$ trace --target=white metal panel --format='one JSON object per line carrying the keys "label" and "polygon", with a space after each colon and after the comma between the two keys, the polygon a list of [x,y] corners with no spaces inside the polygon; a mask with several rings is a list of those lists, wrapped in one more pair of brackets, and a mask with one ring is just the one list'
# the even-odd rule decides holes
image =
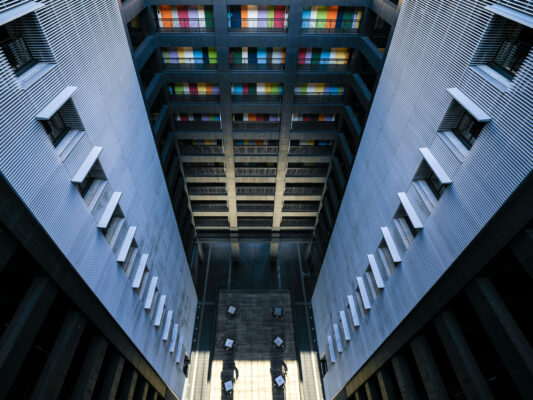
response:
{"label": "white metal panel", "polygon": [[183,332],[181,332],[179,336],[179,339],[177,345],[177,350],[175,360],[176,363],[179,364],[181,360],[182,356],[183,344]]}
{"label": "white metal panel", "polygon": [[399,264],[402,260],[396,244],[388,227],[381,227],[382,234],[394,262]]}
{"label": "white metal panel", "polygon": [[143,253],[140,258],[139,262],[134,278],[132,282],[132,288],[137,289],[139,288],[141,284],[144,271],[146,267],[149,254],[147,253]]}
{"label": "white metal panel", "polygon": [[151,309],[156,289],[158,280],[157,276],[151,279],[146,297],[144,305],[144,309],[148,310]]}
{"label": "white metal panel", "polygon": [[121,263],[125,261],[130,248],[132,244],[137,227],[129,227],[123,242],[120,249],[119,253],[117,257],[117,262]]}
{"label": "white metal panel", "polygon": [[363,306],[366,310],[370,310],[371,309],[371,305],[370,300],[363,278],[359,275],[356,279],[358,286],[359,291],[363,305]]}
{"label": "white metal panel", "polygon": [[424,159],[442,184],[447,185],[451,184],[452,180],[444,170],[431,151],[427,148],[420,148],[419,150],[422,154]]}
{"label": "white metal panel", "polygon": [[359,327],[360,326],[359,315],[358,317],[355,301],[353,295],[347,295],[348,303],[352,319],[353,326],[355,327]]}
{"label": "white metal panel", "polygon": [[461,91],[457,88],[448,88],[447,90],[450,95],[467,111],[479,122],[489,122],[492,118]]}
{"label": "white metal panel", "polygon": [[161,324],[165,305],[166,301],[166,295],[162,295],[160,298],[154,320],[154,326],[159,327]]}
{"label": "white metal panel", "polygon": [[68,86],[62,90],[51,102],[36,115],[36,120],[48,120],[61,108],[77,89],[77,87],[73,86]]}
{"label": "white metal panel", "polygon": [[344,337],[346,341],[350,341],[351,340],[351,336],[349,331],[349,327],[345,311],[342,310],[339,312],[341,320],[341,325],[342,325]]}
{"label": "white metal panel", "polygon": [[95,163],[103,148],[102,147],[94,146],[74,176],[71,181],[78,184],[83,182],[91,169]]}
{"label": "white metal panel", "polygon": [[34,12],[45,6],[43,4],[38,2],[32,1],[28,2],[12,8],[0,13],[0,26],[6,24],[32,12]]}
{"label": "white metal panel", "polygon": [[122,195],[122,192],[114,192],[111,197],[97,225],[98,228],[102,229],[106,229],[117,206]]}
{"label": "white metal panel", "polygon": [[175,323],[173,326],[170,344],[169,348],[169,352],[172,353],[174,352],[176,347],[179,329],[179,324]]}
{"label": "white metal panel", "polygon": [[333,340],[331,335],[328,335],[327,338],[330,356],[330,359],[332,364],[336,363],[336,355],[334,347]]}
{"label": "white metal panel", "polygon": [[337,347],[337,351],[341,354],[343,350],[341,336],[340,337],[340,332],[338,324],[333,324],[333,327],[336,345]]}
{"label": "white metal panel", "polygon": [[370,267],[375,280],[377,288],[383,289],[385,286],[383,278],[374,255],[373,254],[369,254],[367,255]]}
{"label": "white metal panel", "polygon": [[405,192],[398,192],[398,196],[403,207],[414,228],[418,230],[423,228],[423,224],[420,219],[408,197]]}
{"label": "white metal panel", "polygon": [[488,5],[484,7],[487,10],[506,18],[533,29],[533,16],[524,13],[499,4],[491,4],[493,5]]}
{"label": "white metal panel", "polygon": [[173,311],[171,310],[170,309],[167,313],[163,330],[162,339],[163,341],[167,341],[169,339],[172,322]]}

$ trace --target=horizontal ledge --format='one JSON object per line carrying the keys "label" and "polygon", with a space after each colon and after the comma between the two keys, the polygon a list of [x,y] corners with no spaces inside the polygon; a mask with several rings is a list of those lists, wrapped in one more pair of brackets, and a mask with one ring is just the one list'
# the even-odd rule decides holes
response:
{"label": "horizontal ledge", "polygon": [[37,114],[36,119],[39,120],[49,120],[69,99],[78,88],[74,86],[68,86],[60,92],[43,110]]}
{"label": "horizontal ledge", "polygon": [[121,263],[125,261],[128,253],[133,241],[135,233],[137,228],[135,227],[129,227],[123,242],[121,248],[117,257],[117,262]]}
{"label": "horizontal ledge", "polygon": [[141,256],[132,284],[132,288],[136,289],[140,287],[144,271],[146,267],[149,254],[144,252]]}
{"label": "horizontal ledge", "polygon": [[98,223],[97,227],[101,229],[106,229],[108,226],[112,216],[117,206],[122,195],[122,192],[114,192],[111,197]]}
{"label": "horizontal ledge", "polygon": [[400,263],[401,261],[401,257],[396,245],[394,241],[391,233],[388,227],[381,227],[382,234],[385,241],[387,245],[389,251],[392,257],[394,263]]}
{"label": "horizontal ledge", "polygon": [[416,212],[414,207],[405,192],[399,192],[397,194],[404,209],[407,215],[413,226],[417,230],[423,229],[423,225],[417,213]]}
{"label": "horizontal ledge", "polygon": [[431,152],[428,148],[420,148],[419,150],[422,154],[424,159],[442,184],[444,185],[448,185],[452,183],[451,178],[447,174]]}
{"label": "horizontal ledge", "polygon": [[74,183],[78,184],[82,183],[93,166],[98,158],[103,148],[95,146],[88,155],[74,176],[71,181]]}
{"label": "horizontal ledge", "polygon": [[28,2],[20,5],[3,12],[0,12],[0,26],[4,25],[23,16],[36,11],[45,6],[44,4],[38,2],[32,1]]}
{"label": "horizontal ledge", "polygon": [[372,274],[373,274],[376,285],[379,289],[383,289],[385,286],[382,275],[380,271],[376,260],[373,254],[368,254],[367,256],[371,270]]}
{"label": "horizontal ledge", "polygon": [[487,10],[498,15],[516,22],[529,28],[533,28],[533,17],[521,12],[502,5],[496,4],[488,5],[484,7]]}
{"label": "horizontal ledge", "polygon": [[445,90],[469,113],[479,122],[489,122],[492,118],[485,112],[469,98],[460,90],[457,88],[450,88]]}

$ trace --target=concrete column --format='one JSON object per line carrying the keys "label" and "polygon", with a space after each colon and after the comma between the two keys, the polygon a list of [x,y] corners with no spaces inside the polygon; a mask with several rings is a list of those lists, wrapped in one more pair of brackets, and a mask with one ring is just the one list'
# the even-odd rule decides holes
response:
{"label": "concrete column", "polygon": [[461,386],[467,398],[474,399],[485,399],[489,400],[493,398],[491,393],[475,359],[457,321],[451,312],[442,312],[433,321],[439,335]]}
{"label": "concrete column", "polygon": [[394,372],[400,391],[401,396],[403,400],[415,400],[419,399],[419,398],[410,369],[406,359],[404,355],[398,354],[391,359]]}
{"label": "concrete column", "polygon": [[137,385],[133,398],[133,400],[147,400],[149,387],[150,387],[147,381],[144,380],[143,382]]}
{"label": "concrete column", "polygon": [[56,286],[52,281],[46,278],[36,278],[25,295],[8,325],[0,340],[0,398],[5,398],[9,391],[37,334],[56,295]]}
{"label": "concrete column", "polygon": [[85,358],[72,395],[72,399],[83,400],[88,400],[92,399],[93,394],[99,373],[103,363],[106,351],[108,347],[108,342],[102,337],[96,336],[92,338],[90,346]]}
{"label": "concrete column", "polygon": [[135,389],[138,377],[138,373],[133,366],[130,365],[126,370],[122,379],[122,383],[120,392],[117,396],[118,400],[132,400],[135,392]]}
{"label": "concrete column", "polygon": [[397,400],[398,398],[395,393],[393,379],[391,375],[387,369],[383,368],[376,373],[378,381],[380,392],[383,400]]}
{"label": "concrete column", "polygon": [[353,156],[345,136],[343,133],[338,133],[338,137],[337,146],[345,164],[349,167],[348,168],[352,165],[353,160]]}
{"label": "concrete column", "polygon": [[7,264],[11,257],[14,253],[18,246],[18,242],[11,234],[7,229],[0,227],[0,273]]}
{"label": "concrete column", "polygon": [[86,319],[84,315],[78,312],[70,312],[65,319],[42,371],[33,393],[32,400],[36,400],[40,399],[47,400],[51,400],[56,399],[59,395],[65,378],[68,372],[70,364],[73,358],[82,335],[86,324]]}
{"label": "concrete column", "polygon": [[493,344],[517,389],[524,398],[533,398],[533,350],[527,339],[519,327],[503,301],[488,278],[478,278],[467,287],[467,295],[483,325],[489,338]]}
{"label": "concrete column", "polygon": [[366,394],[367,400],[380,400],[380,396],[378,388],[374,381],[370,380],[365,381],[364,388]]}
{"label": "concrete column", "polygon": [[442,400],[449,399],[446,390],[436,363],[426,339],[422,336],[417,336],[411,340],[410,345],[416,364],[426,390],[427,395],[430,400]]}
{"label": "concrete column", "polygon": [[100,400],[114,400],[115,398],[125,362],[124,358],[120,355],[117,354],[113,355],[109,364],[107,368],[106,374],[103,385],[100,395]]}

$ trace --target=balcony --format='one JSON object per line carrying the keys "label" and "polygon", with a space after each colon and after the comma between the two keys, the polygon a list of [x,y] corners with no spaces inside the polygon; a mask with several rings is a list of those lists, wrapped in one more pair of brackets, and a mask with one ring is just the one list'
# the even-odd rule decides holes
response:
{"label": "balcony", "polygon": [[229,222],[227,218],[225,217],[195,217],[194,220],[196,226],[203,226],[224,227],[229,227]]}
{"label": "balcony", "polygon": [[222,202],[191,202],[191,207],[193,212],[226,212],[228,211],[228,207],[226,202],[224,201],[220,201]]}
{"label": "balcony", "polygon": [[285,66],[285,58],[252,59],[246,58],[241,58],[238,62],[232,58],[230,69],[234,70],[249,71],[279,70],[284,70]]}
{"label": "balcony", "polygon": [[323,191],[323,185],[307,186],[292,186],[286,185],[284,195],[287,196],[321,196]]}
{"label": "balcony", "polygon": [[243,146],[235,145],[234,148],[234,154],[237,155],[278,155],[279,146]]}
{"label": "balcony", "polygon": [[360,16],[358,20],[349,20],[339,21],[335,19],[302,19],[302,25],[301,29],[302,33],[310,34],[311,33],[323,34],[326,33],[357,33],[359,29]]}
{"label": "balcony", "polygon": [[219,131],[221,128],[220,121],[175,121],[176,130],[181,131],[208,131],[210,130],[215,131]]}
{"label": "balcony", "polygon": [[232,95],[232,101],[237,102],[271,102],[280,103],[281,101],[281,95]]}
{"label": "balcony", "polygon": [[299,156],[297,155],[310,156],[330,156],[332,152],[332,146],[321,146],[311,145],[305,146],[291,145],[289,149],[289,155],[294,155]]}
{"label": "balcony", "polygon": [[235,167],[235,176],[240,177],[275,177],[278,170],[274,167]]}
{"label": "balcony", "polygon": [[180,151],[181,155],[220,155],[224,153],[222,146],[214,145],[210,146],[188,145],[180,145]]}
{"label": "balcony", "polygon": [[222,167],[184,167],[184,172],[187,177],[225,177],[225,169]]}
{"label": "balcony", "polygon": [[170,33],[189,32],[196,32],[201,33],[210,32],[214,32],[214,18],[155,18],[155,25],[158,32]]}
{"label": "balcony", "polygon": [[236,194],[241,196],[250,195],[255,196],[253,195],[260,196],[271,196],[275,195],[275,186],[261,186],[249,185],[249,186],[237,184],[236,190]]}
{"label": "balcony", "polygon": [[294,97],[294,102],[297,103],[343,103],[344,99],[344,94],[314,93],[312,94],[304,94],[306,95],[296,94]]}
{"label": "balcony", "polygon": [[281,223],[281,227],[314,227],[316,218],[310,217],[309,218],[305,217],[283,217]]}
{"label": "balcony", "polygon": [[291,129],[301,131],[336,131],[336,121],[292,121]]}
{"label": "balcony", "polygon": [[327,177],[328,168],[324,167],[315,167],[317,168],[309,167],[289,167],[287,170],[287,176],[290,177]]}
{"label": "balcony", "polygon": [[280,127],[280,121],[233,121],[233,129],[237,131],[261,131],[272,130],[279,131]]}
{"label": "balcony", "polygon": [[240,212],[272,212],[274,209],[274,203],[272,202],[237,202],[237,211]]}
{"label": "balcony", "polygon": [[170,97],[171,101],[176,102],[186,102],[184,103],[192,102],[218,102],[221,97],[217,94],[208,94],[204,95],[200,94],[196,95],[176,94],[171,94]]}
{"label": "balcony", "polygon": [[228,18],[228,30],[231,32],[245,32],[250,33],[257,32],[286,33],[288,28],[288,19],[284,18],[240,18],[240,16],[236,18]]}
{"label": "balcony", "polygon": [[285,202],[282,209],[282,212],[317,212],[319,208],[319,202]]}
{"label": "balcony", "polygon": [[227,193],[225,185],[214,184],[212,183],[207,186],[199,186],[201,185],[188,184],[188,191],[189,195],[226,195]]}
{"label": "balcony", "polygon": [[298,70],[316,70],[337,71],[341,71],[348,70],[350,66],[345,58],[332,59],[330,58],[298,58]]}
{"label": "balcony", "polygon": [[0,47],[17,76],[22,74],[38,62],[31,54],[23,38],[21,36],[16,38],[10,38],[0,42]]}
{"label": "balcony", "polygon": [[239,226],[260,227],[271,227],[272,225],[272,218],[250,217],[238,217],[238,224]]}
{"label": "balcony", "polygon": [[174,71],[207,70],[218,70],[218,61],[216,57],[214,58],[192,57],[187,58],[181,57],[162,56],[161,58],[163,66],[165,70]]}

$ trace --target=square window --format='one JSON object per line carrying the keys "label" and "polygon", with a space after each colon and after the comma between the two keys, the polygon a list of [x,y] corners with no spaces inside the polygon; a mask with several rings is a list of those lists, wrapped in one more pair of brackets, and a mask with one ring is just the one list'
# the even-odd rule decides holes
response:
{"label": "square window", "polygon": [[43,121],[43,124],[47,133],[52,141],[53,145],[57,146],[60,142],[66,135],[71,129],[67,124],[61,114],[61,110],[58,110],[49,120]]}
{"label": "square window", "polygon": [[13,69],[16,75],[18,76],[24,73],[38,62],[36,58],[32,54],[23,36],[13,29],[8,29],[8,26],[0,26],[0,38],[1,48],[7,60]]}

